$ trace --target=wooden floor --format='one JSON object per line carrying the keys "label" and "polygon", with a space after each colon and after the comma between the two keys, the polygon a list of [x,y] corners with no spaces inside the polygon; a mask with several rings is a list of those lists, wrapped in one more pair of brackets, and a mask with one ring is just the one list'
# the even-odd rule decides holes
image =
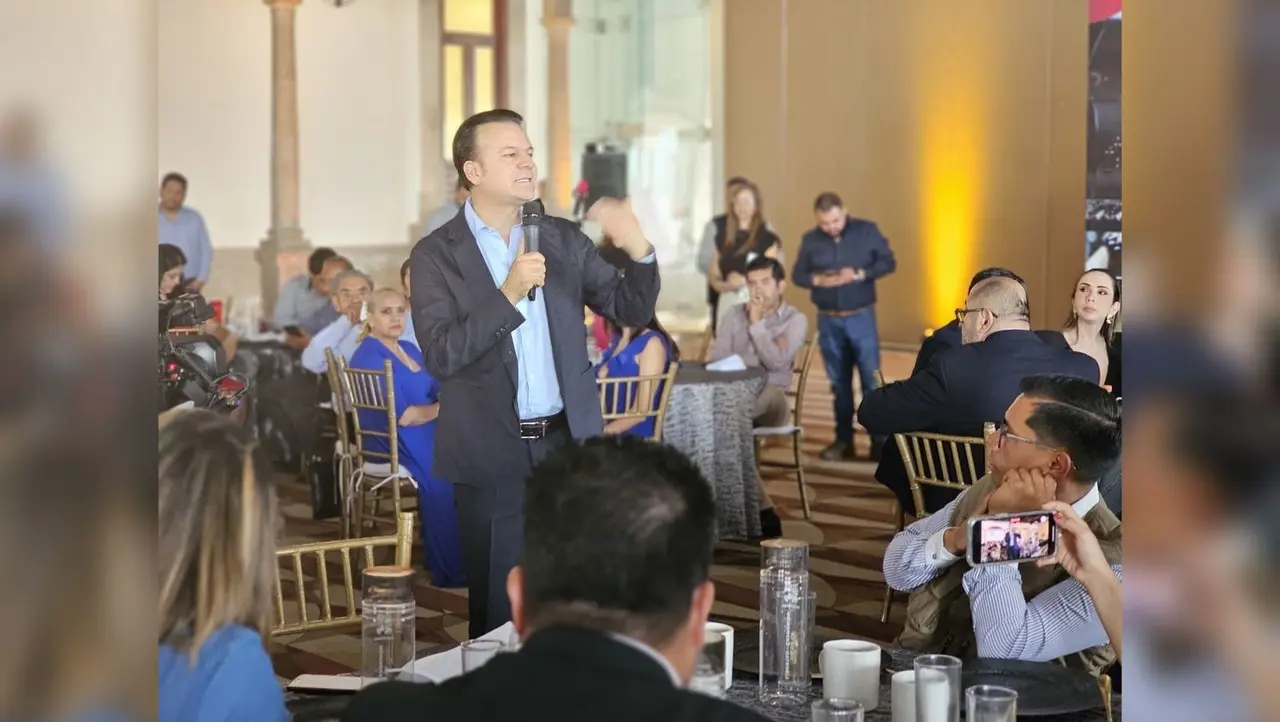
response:
{"label": "wooden floor", "polygon": [[[819,450],[834,439],[834,421],[830,391],[820,362],[816,358],[805,401],[803,449],[809,459],[805,468],[813,519],[804,521],[795,478],[766,477],[766,486],[784,521],[784,535],[811,542],[813,584],[818,592],[818,627],[823,631],[888,642],[900,631],[904,604],[898,601],[888,624],[879,621],[884,589],[881,567],[883,552],[894,531],[893,496],[873,480],[874,464],[866,461],[826,462],[817,459]],[[753,629],[758,618],[758,548],[752,543],[724,542],[717,547],[712,575],[718,590],[712,616],[742,629]],[[359,667],[360,629],[312,633],[279,638],[270,646],[278,677],[288,679],[302,673],[342,673]],[[417,627],[420,649],[449,646],[466,638],[466,590],[441,590],[425,583],[425,574],[419,574]],[[309,492],[295,479],[282,480],[282,504],[286,518],[285,543],[334,539],[339,535],[336,522],[310,520]],[[885,351],[882,360],[885,377],[890,380],[908,376],[915,354],[899,351]],[[683,337],[679,343],[686,358],[696,355],[701,340]],[[856,435],[860,458],[866,459],[868,441],[864,433]],[[782,454],[782,449],[771,449],[766,454]]]}

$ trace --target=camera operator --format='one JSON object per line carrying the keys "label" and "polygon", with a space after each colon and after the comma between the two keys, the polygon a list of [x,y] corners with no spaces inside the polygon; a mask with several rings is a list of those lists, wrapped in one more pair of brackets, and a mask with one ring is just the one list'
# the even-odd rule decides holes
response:
{"label": "camera operator", "polygon": [[241,402],[247,388],[245,380],[228,372],[228,361],[235,348],[235,337],[213,319],[214,313],[207,301],[199,294],[183,294],[182,275],[185,257],[180,248],[162,243],[159,247],[159,279],[158,284],[160,351],[159,385],[161,410],[166,409],[187,401],[209,408],[218,408],[245,416]]}
{"label": "camera operator", "polygon": [[371,278],[358,270],[351,269],[338,274],[334,279],[331,299],[333,307],[342,315],[313,336],[301,355],[301,364],[308,370],[321,375],[326,374],[327,364],[324,351],[331,348],[337,356],[348,360],[358,345],[358,337],[363,323],[362,310],[373,286]]}
{"label": "camera operator", "polygon": [[[183,274],[187,260],[181,249],[170,244],[159,244],[159,301],[163,303],[180,297],[186,293]],[[199,332],[213,337],[222,348],[228,361],[234,357],[239,339],[211,317],[199,324]]]}

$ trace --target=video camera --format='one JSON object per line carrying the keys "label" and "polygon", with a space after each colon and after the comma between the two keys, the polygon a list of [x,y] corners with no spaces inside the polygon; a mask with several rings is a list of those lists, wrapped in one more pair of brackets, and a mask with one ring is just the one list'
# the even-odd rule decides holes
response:
{"label": "video camera", "polygon": [[223,347],[217,339],[200,331],[199,326],[216,316],[208,302],[197,294],[187,294],[159,303],[159,366],[158,373],[160,409],[165,410],[189,401],[197,407],[230,412],[239,408],[248,389],[247,379],[230,372]]}

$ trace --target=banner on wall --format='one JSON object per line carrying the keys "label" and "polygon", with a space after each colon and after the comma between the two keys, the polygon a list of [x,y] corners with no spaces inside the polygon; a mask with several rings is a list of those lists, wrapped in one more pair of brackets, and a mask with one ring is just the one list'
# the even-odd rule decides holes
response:
{"label": "banner on wall", "polygon": [[1090,0],[1090,41],[1087,158],[1085,269],[1105,268],[1121,278],[1122,220],[1121,177],[1122,159],[1121,128],[1121,0]]}

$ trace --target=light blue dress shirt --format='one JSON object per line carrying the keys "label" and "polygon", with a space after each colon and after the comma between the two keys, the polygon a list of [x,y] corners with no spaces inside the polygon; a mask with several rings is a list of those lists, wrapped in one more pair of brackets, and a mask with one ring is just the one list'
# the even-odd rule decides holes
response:
{"label": "light blue dress shirt", "polygon": [[[564,405],[558,378],[556,374],[544,294],[539,293],[533,302],[524,297],[514,306],[526,320],[512,332],[518,367],[516,408],[521,419],[533,419],[555,415],[564,409]],[[495,285],[499,287],[505,280],[518,252],[523,236],[523,227],[518,224],[510,228],[509,241],[504,242],[500,232],[487,226],[477,215],[469,198],[464,206],[466,221],[477,242]]]}
{"label": "light blue dress shirt", "polygon": [[363,325],[353,323],[343,314],[328,326],[315,334],[301,356],[301,363],[304,368],[317,374],[324,374],[327,370],[327,361],[324,350],[332,348],[336,356],[349,360],[359,346],[359,335]]}
{"label": "light blue dress shirt", "polygon": [[176,220],[170,220],[162,209],[158,209],[158,232],[159,244],[168,244],[176,246],[182,250],[187,260],[184,272],[185,277],[203,282],[207,282],[209,276],[213,249],[204,220],[197,211],[184,206],[180,211]]}
{"label": "light blue dress shirt", "polygon": [[411,312],[405,314],[403,331],[401,335],[400,340],[406,341],[417,347],[421,350],[417,339]]}

